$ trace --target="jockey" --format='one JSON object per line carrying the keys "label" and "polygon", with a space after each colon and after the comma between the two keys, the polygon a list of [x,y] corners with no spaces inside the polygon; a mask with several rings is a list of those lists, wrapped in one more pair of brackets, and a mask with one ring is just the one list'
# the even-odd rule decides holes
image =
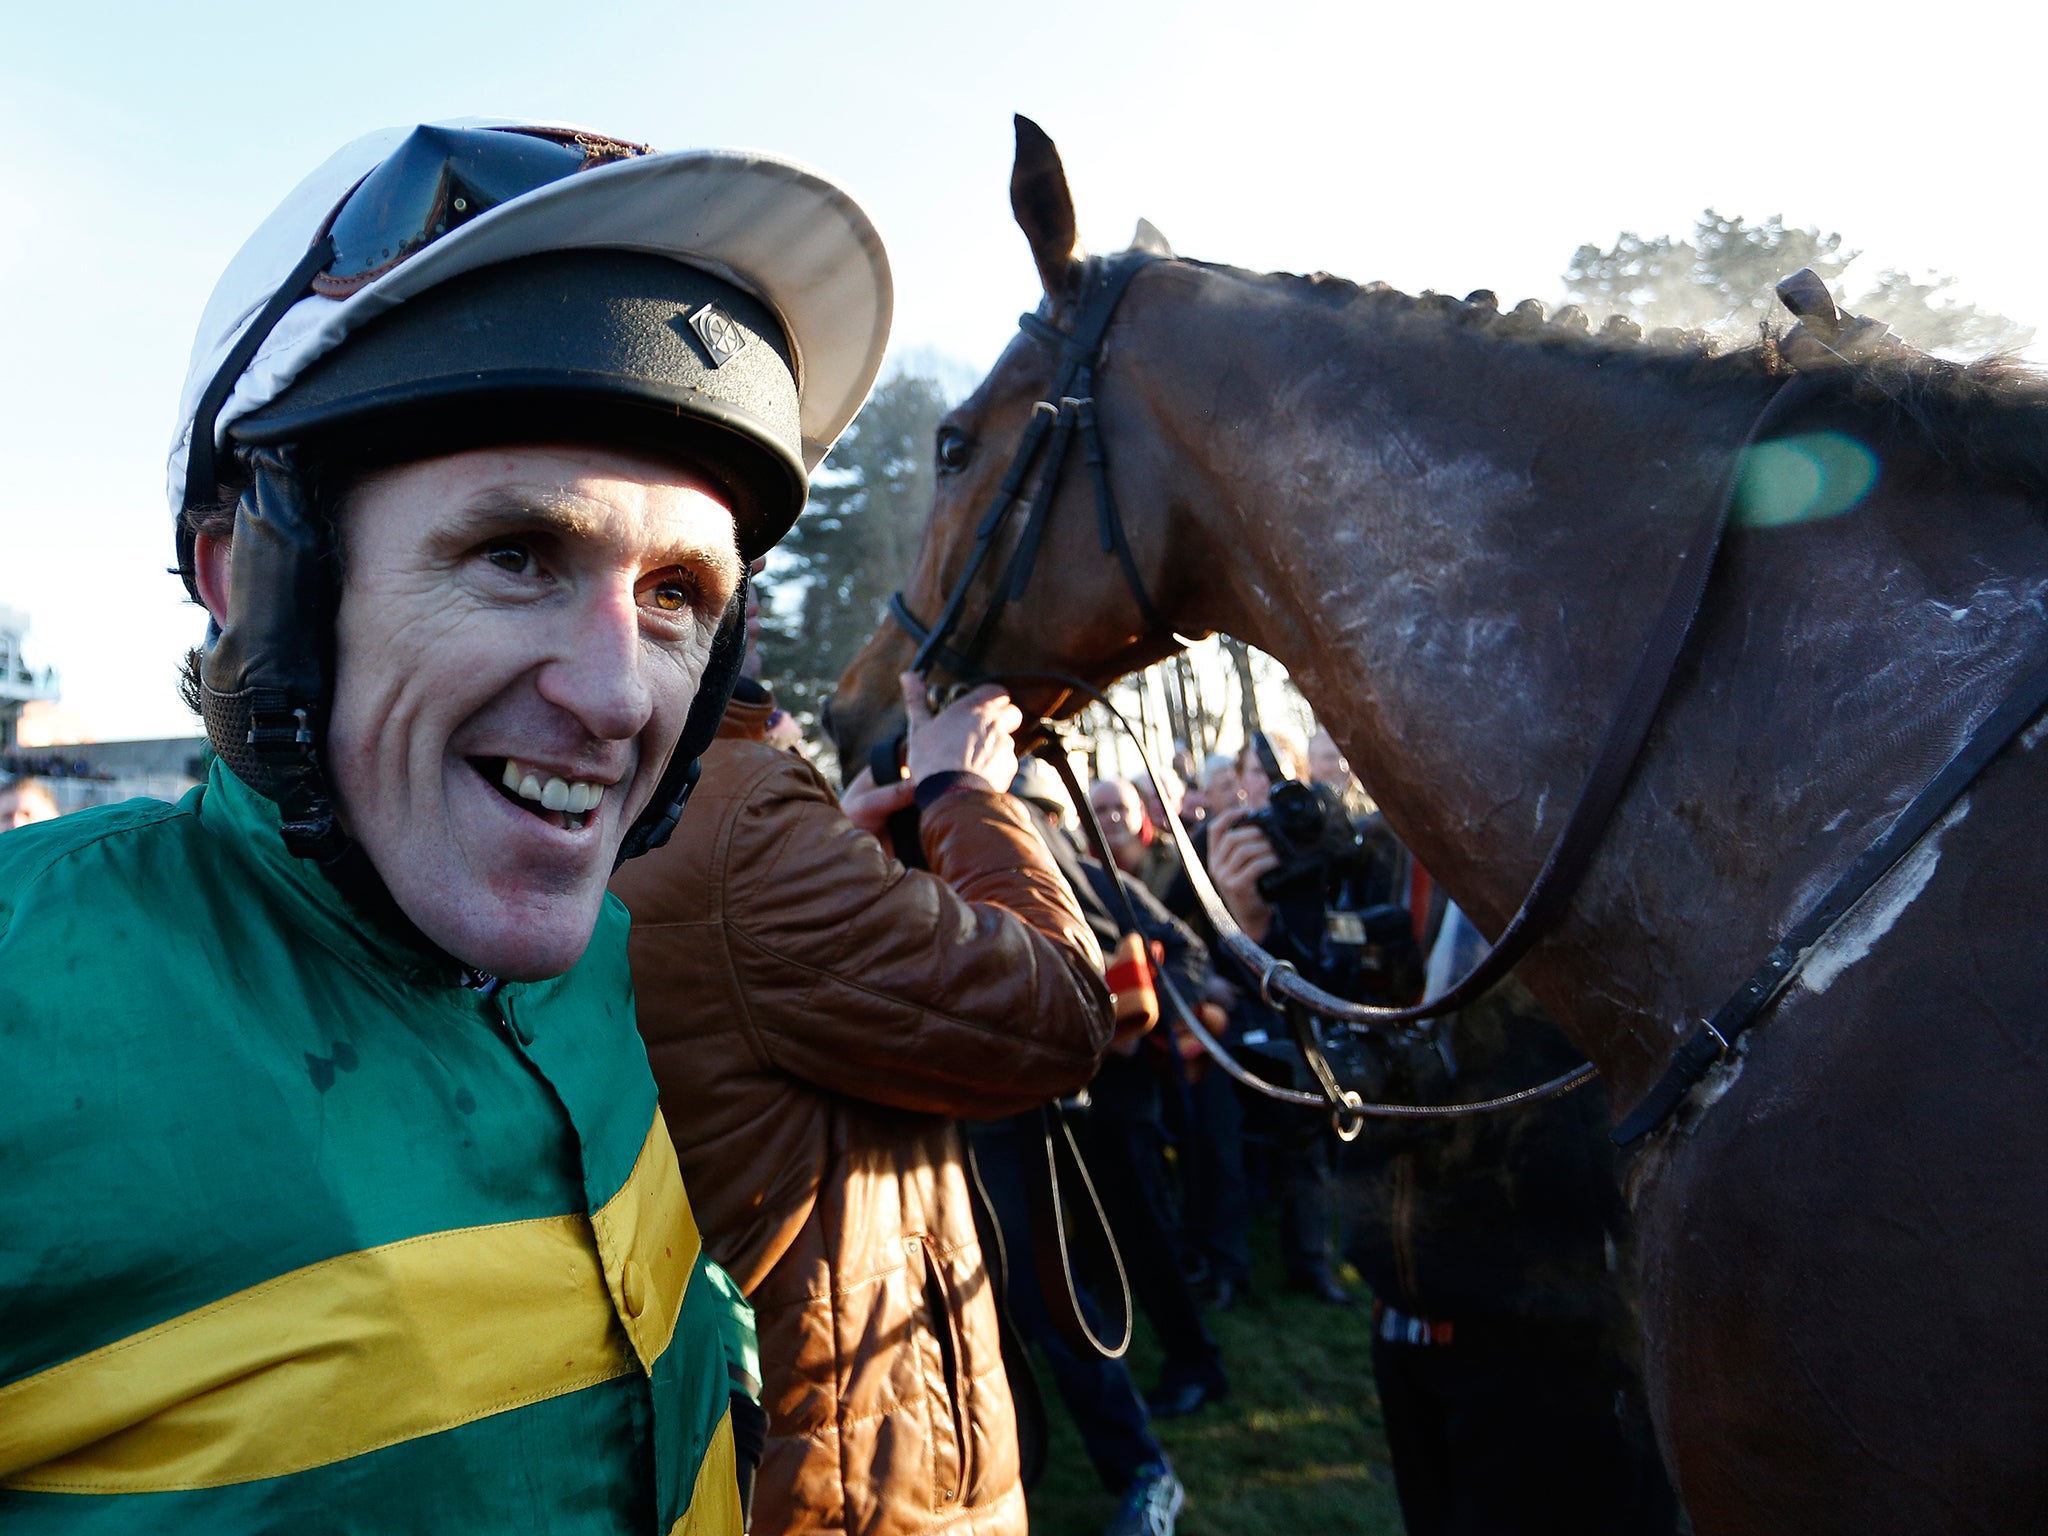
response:
{"label": "jockey", "polygon": [[734,150],[658,153],[570,128],[473,121],[378,132],[345,147],[290,194],[230,263],[202,317],[169,464],[181,576],[213,620],[186,682],[217,756],[208,782],[175,806],[135,801],[8,833],[0,845],[0,1526],[7,1530],[735,1532],[742,1528],[729,1400],[743,1305],[704,1259],[632,1013],[624,911],[604,890],[615,864],[666,840],[738,674],[746,567],[789,531],[813,469],[858,408],[883,357],[892,291],[878,236],[844,191],[798,165]]}

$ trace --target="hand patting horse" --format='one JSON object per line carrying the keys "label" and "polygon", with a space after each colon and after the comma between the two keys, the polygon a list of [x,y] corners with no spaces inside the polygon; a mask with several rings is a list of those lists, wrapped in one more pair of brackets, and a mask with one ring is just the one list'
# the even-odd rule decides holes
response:
{"label": "hand patting horse", "polygon": [[[1170,653],[1174,634],[1226,630],[1286,663],[1408,844],[1484,929],[1497,932],[1534,876],[1586,774],[1695,521],[1727,483],[1744,439],[1789,368],[1771,343],[1727,356],[1586,332],[1585,318],[1297,278],[1164,259],[1163,245],[1118,306],[1092,386],[1131,570],[1103,552],[1088,471],[1075,454],[1037,525],[1036,578],[979,638],[980,671],[1061,670],[1104,681]],[[1668,1457],[1704,1533],[2034,1531],[2048,1518],[2047,1268],[2048,955],[2039,939],[2048,776],[2038,725],[2018,739],[1821,946],[1762,1024],[1644,1148],[1635,1173],[1647,1369]],[[2011,369],[1896,356],[1827,375],[1740,460],[1735,516],[1679,673],[1585,881],[1520,973],[1601,1072],[1618,1113],[1640,1100],[1674,1052],[2048,650],[2048,388]],[[1021,121],[1012,199],[1046,288],[1037,317],[939,431],[939,494],[905,604],[930,623],[966,565],[975,527],[1060,362],[1046,329],[1072,329],[1090,276],[1054,147]],[[844,761],[889,729],[912,639],[889,625],[851,666],[831,707]],[[1010,552],[997,550],[974,601],[992,609]]]}

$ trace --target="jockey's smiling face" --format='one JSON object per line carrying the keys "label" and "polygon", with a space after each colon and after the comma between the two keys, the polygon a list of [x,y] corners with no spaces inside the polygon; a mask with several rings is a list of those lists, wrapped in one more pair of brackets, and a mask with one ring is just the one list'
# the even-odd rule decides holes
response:
{"label": "jockey's smiling face", "polygon": [[[428,938],[468,965],[516,980],[558,975],[587,947],[622,838],[652,797],[706,667],[715,630],[741,574],[730,512],[701,482],[667,463],[607,449],[564,446],[479,450],[409,464],[368,478],[350,496],[341,517],[345,572],[338,613],[330,765],[347,831],[361,844],[399,905]],[[202,588],[211,609],[223,612],[230,550],[201,541]]]}

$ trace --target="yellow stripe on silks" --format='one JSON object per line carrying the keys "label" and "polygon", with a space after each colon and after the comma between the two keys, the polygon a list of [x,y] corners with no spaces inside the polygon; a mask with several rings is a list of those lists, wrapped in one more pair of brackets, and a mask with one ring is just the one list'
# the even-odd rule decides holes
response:
{"label": "yellow stripe on silks", "polygon": [[[672,1331],[698,1243],[668,1138],[659,1115],[627,1185],[592,1218],[574,1214],[438,1232],[336,1257],[286,1274],[0,1388],[0,1486],[46,1492],[119,1494],[215,1487],[304,1471],[614,1379],[657,1357]],[[629,1284],[628,1258],[642,1264],[641,1314],[622,1335],[615,1303]]]}
{"label": "yellow stripe on silks", "polygon": [[633,1169],[622,1189],[591,1217],[608,1286],[643,1368],[650,1372],[672,1337],[700,1245],[700,1238],[681,1178],[677,1158],[663,1117],[658,1108]]}
{"label": "yellow stripe on silks", "polygon": [[670,1536],[742,1536],[744,1525],[736,1478],[736,1452],[729,1410],[720,1422],[700,1463],[689,1506],[670,1529]]}
{"label": "yellow stripe on silks", "polygon": [[284,1275],[0,1389],[0,1475],[8,1487],[56,1492],[127,1493],[219,1486],[302,1471],[625,1375],[635,1368],[609,1304],[586,1218],[570,1215],[436,1233],[338,1257]]}

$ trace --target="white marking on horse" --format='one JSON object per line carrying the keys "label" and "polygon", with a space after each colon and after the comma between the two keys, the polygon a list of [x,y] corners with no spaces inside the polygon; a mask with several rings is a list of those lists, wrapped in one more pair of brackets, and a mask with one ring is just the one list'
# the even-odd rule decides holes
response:
{"label": "white marking on horse", "polygon": [[1826,936],[1807,952],[1800,974],[1801,988],[1814,993],[1822,993],[1847,969],[1865,957],[1929,883],[1939,862],[1943,835],[1968,814],[1970,802],[1967,796],[1948,812]]}
{"label": "white marking on horse", "polygon": [[2044,715],[2026,730],[2019,738],[2024,749],[2032,751],[2048,732],[2048,715]]}
{"label": "white marking on horse", "polygon": [[1690,1136],[1702,1122],[1706,1114],[1734,1085],[1741,1075],[1746,1063],[1749,1041],[1747,1035],[1737,1039],[1729,1053],[1709,1068],[1684,1101],[1680,1111],[1680,1129],[1682,1134]]}

